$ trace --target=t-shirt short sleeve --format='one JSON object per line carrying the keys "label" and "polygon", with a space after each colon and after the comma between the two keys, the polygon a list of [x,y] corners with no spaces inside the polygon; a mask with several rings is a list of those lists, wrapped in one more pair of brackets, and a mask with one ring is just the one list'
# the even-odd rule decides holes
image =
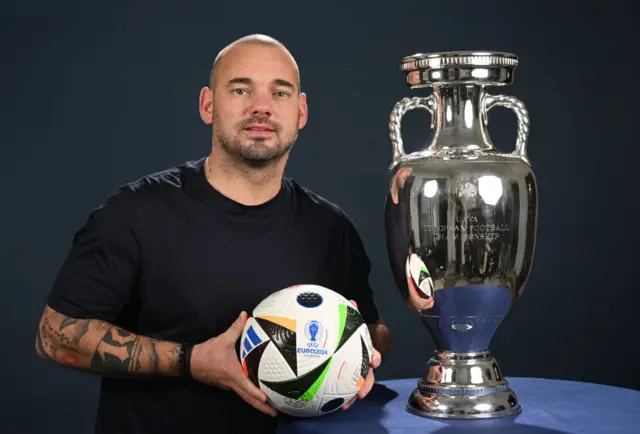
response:
{"label": "t-shirt short sleeve", "polygon": [[102,205],[92,211],[84,224],[74,235],[71,248],[55,280],[47,301],[50,307],[69,317],[87,319],[98,319],[114,323],[128,302],[136,277],[138,265],[138,245],[135,232],[135,225],[137,213],[132,191],[123,186],[107,198]]}
{"label": "t-shirt short sleeve", "polygon": [[347,275],[347,282],[344,295],[345,297],[356,301],[359,311],[367,324],[373,324],[379,319],[380,315],[374,300],[374,293],[369,281],[371,267],[371,263],[361,238],[353,221],[348,218],[346,220],[346,236],[347,246],[346,250],[348,257],[346,263],[348,264]]}

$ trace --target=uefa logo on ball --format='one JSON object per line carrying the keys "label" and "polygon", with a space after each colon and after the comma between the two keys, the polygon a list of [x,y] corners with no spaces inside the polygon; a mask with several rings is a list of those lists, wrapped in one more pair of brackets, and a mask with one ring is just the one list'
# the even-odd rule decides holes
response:
{"label": "uefa logo on ball", "polygon": [[305,336],[307,339],[307,346],[311,348],[319,348],[320,344],[324,331],[322,323],[316,320],[309,320],[305,325],[304,330]]}

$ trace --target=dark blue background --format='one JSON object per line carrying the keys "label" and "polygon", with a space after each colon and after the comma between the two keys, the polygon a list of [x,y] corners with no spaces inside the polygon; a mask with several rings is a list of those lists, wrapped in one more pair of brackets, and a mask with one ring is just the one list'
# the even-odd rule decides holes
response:
{"label": "dark blue background", "polygon": [[[0,349],[0,432],[83,433],[91,432],[99,378],[49,365],[36,358],[33,341],[48,290],[69,248],[73,232],[84,222],[89,211],[117,186],[149,172],[202,156],[210,150],[210,131],[198,117],[198,91],[206,83],[213,58],[228,42],[250,33],[266,33],[285,42],[300,64],[303,90],[308,94],[310,118],[291,156],[287,174],[343,206],[356,221],[374,265],[372,277],[379,306],[393,333],[393,348],[376,375],[381,379],[420,376],[434,345],[425,328],[407,308],[394,285],[387,261],[383,216],[391,149],[388,137],[388,116],[394,104],[403,97],[426,94],[409,90],[397,66],[400,58],[411,53],[459,49],[511,51],[522,59],[513,86],[494,91],[513,95],[524,101],[532,118],[529,154],[540,184],[539,234],[533,272],[522,299],[497,332],[491,347],[505,375],[558,378],[640,388],[637,360],[638,287],[637,282],[637,189],[638,91],[635,47],[638,15],[629,1],[421,1],[263,2],[168,1],[162,2],[24,1],[4,2],[0,16],[0,61],[2,184],[0,287],[2,291]],[[511,111],[492,110],[489,129],[497,148],[511,150],[515,141],[516,121]],[[407,150],[418,149],[430,135],[427,112],[415,111],[405,116],[403,132]]]}

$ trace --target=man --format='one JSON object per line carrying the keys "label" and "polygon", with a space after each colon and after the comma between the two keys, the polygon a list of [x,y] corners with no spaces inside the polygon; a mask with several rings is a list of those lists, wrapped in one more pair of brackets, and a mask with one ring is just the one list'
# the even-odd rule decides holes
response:
{"label": "man", "polygon": [[[294,284],[311,283],[332,288],[355,302],[368,325],[375,348],[372,367],[376,368],[388,346],[389,332],[374,303],[368,280],[370,264],[354,224],[341,209],[283,175],[289,152],[307,120],[306,96],[300,91],[299,71],[292,55],[277,40],[261,35],[250,35],[229,45],[216,57],[209,84],[200,93],[200,117],[213,128],[212,147],[209,157],[187,163],[122,186],[91,214],[85,225],[75,234],[73,246],[56,279],[43,314],[36,340],[36,351],[41,358],[72,368],[103,376],[95,433],[273,433],[276,426],[276,411],[267,403],[265,394],[248,379],[239,362],[237,343],[250,311],[269,294]],[[374,383],[372,369],[358,397],[363,399]]]}

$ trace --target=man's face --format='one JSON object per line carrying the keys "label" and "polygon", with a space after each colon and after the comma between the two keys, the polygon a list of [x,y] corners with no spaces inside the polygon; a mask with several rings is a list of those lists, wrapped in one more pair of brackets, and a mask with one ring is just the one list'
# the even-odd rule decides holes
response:
{"label": "man's face", "polygon": [[217,66],[212,86],[212,119],[215,138],[226,153],[253,166],[264,166],[286,155],[295,142],[298,132],[306,122],[306,97],[299,93],[296,67],[286,52],[277,47],[249,44],[236,46],[226,53]]}

